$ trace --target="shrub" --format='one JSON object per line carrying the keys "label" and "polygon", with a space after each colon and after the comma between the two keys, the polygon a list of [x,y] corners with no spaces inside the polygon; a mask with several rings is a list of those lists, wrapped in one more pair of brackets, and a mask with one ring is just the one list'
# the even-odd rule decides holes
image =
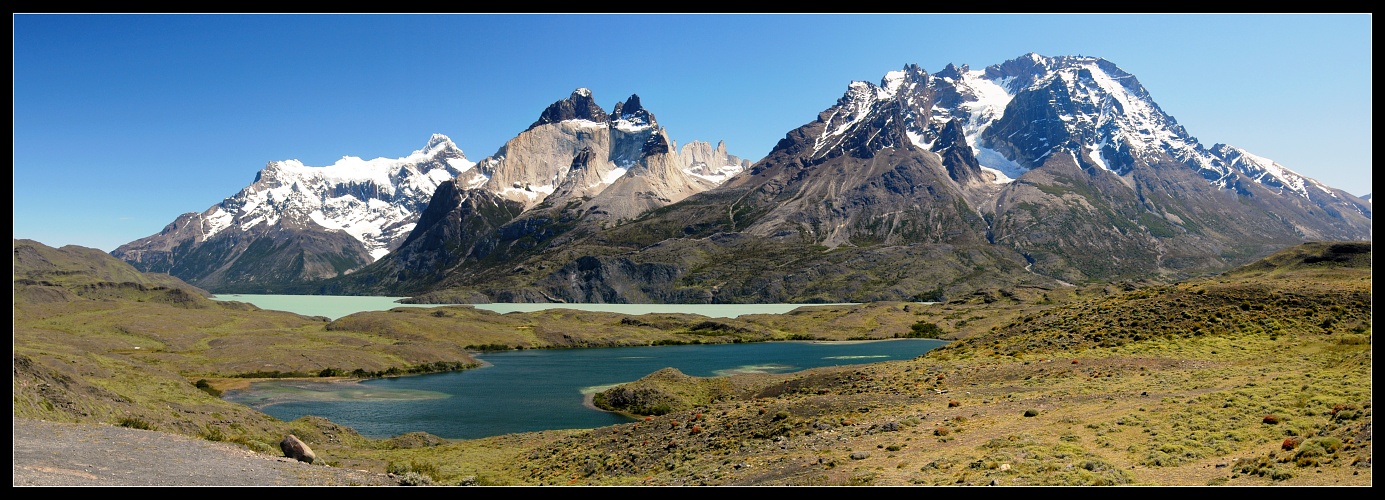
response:
{"label": "shrub", "polygon": [[919,321],[911,326],[911,331],[905,336],[909,338],[923,338],[936,339],[940,337],[943,333],[942,329],[936,324],[923,321]]}
{"label": "shrub", "polygon": [[1353,420],[1359,418],[1360,414],[1354,405],[1344,404],[1336,404],[1331,412],[1332,417],[1334,421]]}
{"label": "shrub", "polygon": [[212,387],[206,379],[200,379],[194,383],[195,387],[214,397],[220,398],[222,395],[221,391]]}
{"label": "shrub", "polygon": [[948,407],[951,408],[960,406],[960,402],[959,402],[955,400],[949,400],[948,403]]}
{"label": "shrub", "polygon": [[386,472],[402,476],[399,483],[406,486],[417,485],[431,485],[440,475],[440,470],[436,465],[429,463],[422,463],[415,461],[411,461],[408,465],[398,464],[391,462],[387,464]]}
{"label": "shrub", "polygon": [[124,427],[145,430],[153,430],[153,426],[148,422],[142,419],[131,417],[126,417],[119,422],[118,426]]}
{"label": "shrub", "polygon": [[946,427],[941,427],[941,426],[934,429],[934,436],[947,436],[951,431]]}
{"label": "shrub", "polygon": [[1316,440],[1316,441],[1327,453],[1332,454],[1342,450],[1343,444],[1340,439],[1333,437],[1323,437]]}
{"label": "shrub", "polygon": [[401,475],[399,479],[399,485],[404,486],[423,486],[432,485],[433,483],[432,479],[417,472],[410,471]]}
{"label": "shrub", "polygon": [[1036,410],[1032,409],[1028,409],[1024,411],[1023,416],[1026,417],[1033,417],[1038,415],[1040,413]]}
{"label": "shrub", "polygon": [[229,442],[239,444],[247,448],[262,454],[272,454],[279,448],[257,440],[243,436],[238,435],[226,440]]}
{"label": "shrub", "polygon": [[1280,423],[1280,419],[1276,416],[1272,414],[1263,417],[1262,422],[1266,424],[1273,425]]}
{"label": "shrub", "polygon": [[1291,436],[1286,438],[1285,438],[1281,445],[1282,449],[1287,451],[1293,449],[1303,442],[1303,438],[1298,436]]}
{"label": "shrub", "polygon": [[216,442],[225,441],[226,437],[222,430],[218,427],[211,426],[207,426],[201,434],[202,438],[207,440]]}

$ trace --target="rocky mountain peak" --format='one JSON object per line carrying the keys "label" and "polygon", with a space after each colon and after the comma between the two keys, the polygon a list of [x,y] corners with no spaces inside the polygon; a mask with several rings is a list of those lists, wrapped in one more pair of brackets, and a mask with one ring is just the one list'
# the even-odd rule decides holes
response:
{"label": "rocky mountain peak", "polygon": [[962,78],[963,74],[969,71],[968,65],[964,65],[959,68],[952,63],[948,63],[944,69],[938,72],[936,76],[943,78],[958,79]]}
{"label": "rocky mountain peak", "polygon": [[652,126],[657,124],[653,114],[641,106],[640,97],[636,94],[632,94],[624,103],[619,102],[615,105],[611,115],[614,122],[621,122],[617,126],[633,127]]}
{"label": "rocky mountain peak", "polygon": [[438,156],[439,153],[447,153],[443,156],[450,157],[459,157],[463,156],[461,151],[451,139],[446,135],[435,133],[429,139],[423,151],[430,156]]}
{"label": "rocky mountain peak", "polygon": [[935,152],[942,152],[957,147],[967,147],[966,139],[958,119],[954,119],[948,121],[943,127],[936,141],[934,142],[932,150]]}
{"label": "rocky mountain peak", "polygon": [[[257,173],[252,184],[201,213],[186,213],[162,232],[121,246],[112,253],[145,271],[164,272],[210,287],[249,286],[259,280],[317,279],[335,276],[365,265],[387,254],[407,237],[437,187],[474,167],[447,136],[433,133],[422,149],[400,158],[364,159],[347,155],[328,166],[307,166],[297,160],[270,161]],[[304,261],[295,264],[298,252],[304,252]]]}
{"label": "rocky mountain peak", "polygon": [[585,88],[578,88],[566,99],[555,102],[545,109],[538,120],[532,124],[527,130],[546,124],[570,120],[585,120],[600,123],[605,123],[609,121],[609,116],[596,103],[592,96],[591,91]]}

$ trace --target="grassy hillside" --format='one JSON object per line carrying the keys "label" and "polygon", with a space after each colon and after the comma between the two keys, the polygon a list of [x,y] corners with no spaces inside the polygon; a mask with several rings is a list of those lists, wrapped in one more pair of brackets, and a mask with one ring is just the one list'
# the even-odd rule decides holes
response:
{"label": "grassy hillside", "polygon": [[[329,464],[379,471],[416,472],[440,484],[573,485],[949,485],[1372,485],[1371,277],[1369,244],[1317,244],[1297,247],[1227,274],[1175,284],[1118,284],[1088,288],[987,290],[946,304],[882,303],[856,307],[816,306],[789,314],[714,320],[693,315],[622,315],[564,310],[500,315],[462,306],[363,313],[333,321],[210,301],[148,286],[77,284],[33,284],[16,274],[12,399],[15,416],[133,426],[236,442],[267,454],[287,431],[300,435]],[[466,348],[565,347],[810,338],[838,340],[906,336],[919,330],[956,340],[914,360],[715,379],[692,377],[666,370],[607,392],[601,399],[609,407],[649,417],[639,422],[588,430],[548,431],[451,442],[420,433],[373,441],[320,418],[283,422],[209,394],[249,375],[391,373],[454,368],[469,360]]]}

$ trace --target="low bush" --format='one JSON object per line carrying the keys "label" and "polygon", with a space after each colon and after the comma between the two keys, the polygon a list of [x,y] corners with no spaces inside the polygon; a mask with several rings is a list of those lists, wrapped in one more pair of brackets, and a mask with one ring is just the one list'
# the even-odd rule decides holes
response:
{"label": "low bush", "polygon": [[218,398],[222,397],[222,391],[214,388],[210,384],[206,379],[200,379],[194,383],[195,387],[212,396]]}
{"label": "low bush", "polygon": [[936,324],[930,322],[920,321],[911,326],[911,331],[904,335],[908,338],[918,338],[935,339],[940,338],[943,333],[942,329]]}
{"label": "low bush", "polygon": [[146,430],[154,430],[152,425],[148,422],[142,419],[131,417],[126,417],[117,424],[122,427]]}
{"label": "low bush", "polygon": [[412,461],[408,464],[401,464],[393,462],[387,463],[386,472],[400,476],[400,484],[405,486],[422,485],[430,485],[434,483],[440,475],[440,470],[436,465],[429,463],[421,463],[417,461]]}

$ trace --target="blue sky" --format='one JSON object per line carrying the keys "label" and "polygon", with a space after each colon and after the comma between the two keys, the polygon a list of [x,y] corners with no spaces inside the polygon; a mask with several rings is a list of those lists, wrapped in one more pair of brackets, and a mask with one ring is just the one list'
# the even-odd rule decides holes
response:
{"label": "blue sky", "polygon": [[779,139],[834,103],[854,80],[878,82],[885,73],[912,63],[933,74],[949,63],[980,68],[1026,54],[1101,56],[1137,77],[1161,108],[1204,144],[1230,143],[1357,196],[1371,192],[1372,27],[1370,14],[1236,15],[809,15],[576,15],[13,15],[14,237],[109,250],[159,231],[182,213],[203,211],[247,186],[268,161],[297,159],[310,166],[329,166],[342,156],[399,158],[423,147],[432,133],[449,135],[472,161],[484,159],[535,120],[546,106],[585,86],[606,110],[635,93],[677,142],[724,140],[730,152],[753,161],[765,156]]}

